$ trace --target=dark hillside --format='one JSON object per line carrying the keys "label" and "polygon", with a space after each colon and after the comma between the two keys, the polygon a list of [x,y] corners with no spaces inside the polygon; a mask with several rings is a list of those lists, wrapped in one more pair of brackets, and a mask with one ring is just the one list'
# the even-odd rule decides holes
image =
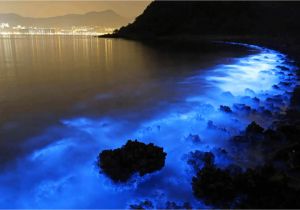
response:
{"label": "dark hillside", "polygon": [[286,36],[290,34],[300,34],[300,2],[259,2],[255,1],[251,2],[221,2],[207,1],[193,2],[195,1],[181,2],[153,1],[146,9],[143,14],[136,18],[135,22],[121,29],[115,33],[116,36],[132,38],[145,37],[151,37],[175,35],[187,34],[200,35],[224,35],[228,36],[239,35],[263,35]]}

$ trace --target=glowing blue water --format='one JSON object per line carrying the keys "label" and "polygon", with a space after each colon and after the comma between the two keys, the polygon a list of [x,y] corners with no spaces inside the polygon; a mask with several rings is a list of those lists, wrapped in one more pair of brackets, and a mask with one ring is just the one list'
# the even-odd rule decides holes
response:
{"label": "glowing blue water", "polygon": [[[122,208],[145,198],[155,200],[161,208],[166,200],[183,202],[187,201],[202,206],[193,197],[190,184],[193,172],[186,163],[186,155],[191,151],[198,150],[215,152],[217,148],[230,148],[228,141],[230,137],[240,132],[250,121],[255,120],[267,128],[279,113],[283,113],[288,105],[290,96],[288,92],[292,91],[296,83],[295,67],[291,65],[285,55],[272,50],[250,45],[246,45],[251,49],[258,50],[256,54],[241,58],[232,59],[229,64],[215,66],[204,73],[194,72],[192,76],[178,81],[178,88],[197,90],[192,92],[182,100],[176,101],[149,118],[141,121],[133,121],[129,118],[108,117],[99,119],[83,117],[61,120],[61,125],[48,128],[44,133],[33,138],[27,143],[32,145],[51,139],[51,144],[38,149],[28,156],[22,157],[0,174],[0,207],[22,208]],[[125,143],[127,139],[138,139],[144,142],[152,142],[164,148],[167,153],[166,165],[161,171],[142,177],[133,177],[129,183],[121,185],[112,183],[107,177],[99,173],[95,165],[96,158],[99,152],[106,149],[119,147]],[[258,111],[254,113],[247,113],[233,108],[233,104],[245,104]],[[221,167],[236,160],[216,155],[216,161]],[[225,105],[232,108],[232,113],[226,113],[219,110],[219,105]],[[190,138],[190,134],[199,135],[201,142],[195,142]],[[268,102],[267,98],[281,98],[281,103]],[[264,109],[270,110],[274,116],[263,115]],[[96,97],[100,100],[112,97],[110,94]],[[139,110],[135,110],[131,115],[140,115]],[[288,86],[278,84],[281,82],[290,82]],[[279,66],[287,67],[289,71],[284,71]],[[202,90],[204,82],[206,88]],[[241,160],[246,164],[248,160]],[[278,89],[272,86],[279,85]],[[208,126],[209,120],[213,122]]]}

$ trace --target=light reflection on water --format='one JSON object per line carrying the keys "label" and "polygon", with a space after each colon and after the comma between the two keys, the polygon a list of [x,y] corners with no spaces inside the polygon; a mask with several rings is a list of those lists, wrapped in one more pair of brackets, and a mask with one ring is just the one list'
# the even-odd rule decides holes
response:
{"label": "light reflection on water", "polygon": [[[193,174],[187,165],[185,157],[188,152],[196,150],[213,151],[217,148],[231,148],[227,141],[231,136],[239,133],[250,121],[255,120],[265,126],[269,126],[271,121],[275,119],[276,115],[271,118],[260,113],[248,115],[237,112],[230,114],[219,111],[219,105],[226,105],[231,107],[235,103],[242,103],[250,105],[254,108],[267,107],[274,113],[278,108],[283,112],[288,103],[289,95],[285,92],[293,89],[295,82],[295,78],[280,73],[279,65],[290,68],[289,73],[294,73],[294,69],[287,63],[285,56],[275,51],[248,45],[250,49],[255,48],[255,54],[248,55],[241,58],[230,59],[230,63],[215,65],[204,70],[190,72],[170,81],[160,81],[150,82],[142,81],[147,84],[136,85],[119,94],[120,90],[111,93],[103,91],[92,99],[111,106],[104,111],[105,116],[98,117],[82,114],[60,118],[60,123],[48,126],[41,134],[29,138],[24,147],[37,149],[20,157],[0,174],[0,206],[15,208],[123,208],[135,201],[145,198],[151,198],[162,204],[165,200],[178,201],[188,201],[193,204],[202,205],[193,198],[190,185]],[[113,184],[104,174],[99,174],[95,164],[96,158],[99,152],[104,149],[119,147],[125,143],[127,139],[138,139],[144,142],[152,142],[163,147],[167,153],[166,165],[161,171],[142,177],[134,177],[129,183],[121,185]],[[113,54],[113,47],[123,47],[119,45],[114,46],[112,41],[104,41],[104,62],[100,68],[109,71],[114,70],[113,65],[120,71],[121,67],[117,61],[119,55]],[[89,49],[99,47],[94,45],[77,48],[76,41],[72,40],[75,54],[82,50],[88,61],[77,68],[82,68],[86,65],[93,66],[94,59]],[[266,103],[266,99],[276,95],[282,96],[283,104],[274,104],[272,108]],[[118,103],[122,102],[124,95],[133,95],[133,100],[145,99],[139,103],[129,101],[125,108]],[[61,40],[56,41],[57,62],[65,54]],[[87,105],[84,101],[76,103],[74,110],[80,113],[87,107],[93,109],[92,105]],[[293,85],[275,90],[272,86],[282,81],[289,81]],[[231,160],[218,156],[216,160],[218,165],[222,166],[229,164]],[[191,134],[198,134],[201,139],[201,143],[194,143],[187,138]],[[19,63],[15,60],[12,62],[9,54],[2,55],[7,61],[4,65]],[[254,96],[261,100],[258,105],[249,103]],[[109,109],[116,109],[120,106],[122,111],[110,115]],[[151,68],[151,63],[144,66],[136,65],[136,72],[140,68]],[[153,93],[160,95],[152,100],[146,101]],[[206,126],[209,120],[216,126],[212,129]],[[144,60],[143,56],[149,56],[154,52],[146,51],[140,59]],[[147,76],[138,79],[149,79],[150,72],[144,72]],[[111,100],[119,102],[114,106],[107,101]],[[173,95],[165,101],[159,101],[168,95]],[[119,75],[122,80],[128,72]],[[42,48],[48,43],[37,44]],[[31,53],[39,53],[40,48],[35,50]],[[132,91],[137,87],[141,88],[136,92]],[[173,91],[183,93],[177,95]],[[164,88],[165,93],[159,93]],[[135,72],[134,76],[141,74]],[[9,44],[4,45],[9,48]]]}

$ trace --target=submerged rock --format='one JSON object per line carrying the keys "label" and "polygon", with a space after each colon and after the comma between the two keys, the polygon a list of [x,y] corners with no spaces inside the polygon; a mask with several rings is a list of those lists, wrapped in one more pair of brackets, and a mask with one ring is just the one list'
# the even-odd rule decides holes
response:
{"label": "submerged rock", "polygon": [[289,71],[290,69],[284,66],[278,66],[276,67],[284,71]]}
{"label": "submerged rock", "polygon": [[259,103],[260,101],[260,99],[256,97],[255,97],[251,99],[254,100],[252,101]]}
{"label": "submerged rock", "polygon": [[252,111],[251,107],[247,105],[243,104],[239,104],[235,103],[234,105],[233,103],[233,108],[234,110],[248,114]]}
{"label": "submerged rock", "polygon": [[179,204],[173,201],[168,201],[161,205],[161,203],[158,207],[157,202],[149,200],[145,200],[136,204],[132,204],[128,207],[131,209],[183,209],[190,210],[194,208],[187,202],[185,202],[181,204]]}
{"label": "submerged rock", "polygon": [[251,89],[250,88],[246,88],[245,90],[245,94],[251,96],[255,96],[255,92]]}
{"label": "submerged rock", "polygon": [[[261,106],[257,108],[256,111],[257,112],[265,116],[266,117],[272,117],[273,115],[273,114],[270,110],[265,108],[266,107]],[[273,108],[275,107],[270,107]]]}
{"label": "submerged rock", "polygon": [[137,204],[132,204],[128,207],[131,209],[154,209],[154,207],[153,203],[149,200],[144,200]]}
{"label": "submerged rock", "polygon": [[232,113],[232,109],[231,111],[230,107],[224,105],[220,105],[220,110],[227,113]]}
{"label": "submerged rock", "polygon": [[234,98],[233,94],[229,91],[225,91],[227,92],[224,92],[220,95],[228,99],[233,99]]}
{"label": "submerged rock", "polygon": [[259,104],[260,100],[260,99],[256,97],[244,96],[240,98],[241,103],[246,104],[250,106],[257,106]]}
{"label": "submerged rock", "polygon": [[271,103],[276,103],[281,105],[282,103],[283,105],[283,100],[281,96],[275,95],[277,96],[271,97],[273,98],[269,97],[266,99],[266,102]]}
{"label": "submerged rock", "polygon": [[201,137],[200,139],[199,135],[195,134],[191,134],[186,138],[189,142],[190,141],[196,144],[201,143]]}
{"label": "submerged rock", "polygon": [[165,209],[183,209],[190,210],[194,208],[187,202],[182,203],[184,204],[179,204],[175,202],[171,201],[167,201],[166,204]]}
{"label": "submerged rock", "polygon": [[207,123],[207,129],[218,129],[218,127],[212,122],[214,121],[209,120]]}
{"label": "submerged rock", "polygon": [[290,82],[286,82],[280,81],[282,82],[279,82],[280,87],[281,86],[290,87],[292,84]]}
{"label": "submerged rock", "polygon": [[103,172],[107,175],[113,180],[117,182],[126,182],[134,173],[138,173],[141,176],[159,170],[164,166],[165,162],[166,154],[161,147],[156,146],[151,143],[147,144],[136,141],[128,140],[126,144],[120,148],[112,150],[105,150],[100,153],[98,157],[98,165]]}

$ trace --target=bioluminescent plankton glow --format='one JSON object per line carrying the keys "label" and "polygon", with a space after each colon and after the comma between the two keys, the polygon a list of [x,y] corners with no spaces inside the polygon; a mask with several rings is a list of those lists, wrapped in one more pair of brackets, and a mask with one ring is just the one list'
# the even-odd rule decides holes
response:
{"label": "bioluminescent plankton glow", "polygon": [[[13,165],[1,170],[0,179],[0,206],[13,208],[126,208],[129,204],[145,199],[152,199],[159,204],[169,200],[181,203],[186,201],[199,206],[205,206],[195,199],[191,191],[191,178],[194,174],[193,170],[187,163],[188,154],[196,150],[210,151],[215,154],[217,166],[223,167],[233,162],[243,162],[245,166],[250,165],[254,160],[249,159],[247,155],[223,155],[219,152],[221,148],[231,151],[229,138],[241,132],[247,124],[254,120],[264,127],[268,127],[280,114],[284,112],[289,103],[290,95],[296,84],[295,68],[284,54],[276,51],[256,46],[233,43],[229,43],[249,48],[249,55],[229,59],[225,64],[218,64],[204,70],[200,69],[184,76],[174,79],[169,90],[182,93],[178,98],[165,102],[160,111],[153,111],[153,107],[135,108],[124,114],[101,117],[90,117],[86,115],[73,117],[61,118],[59,123],[45,129],[43,133],[29,138],[26,147],[34,147],[35,151],[17,158]],[[137,139],[146,143],[151,142],[164,148],[167,154],[165,167],[160,171],[142,177],[134,176],[127,184],[116,184],[103,174],[99,174],[96,164],[96,159],[99,152],[105,149],[110,149],[122,146],[129,139]],[[95,97],[95,100],[108,101],[120,96],[107,93],[102,96]],[[220,105],[229,107],[230,111],[221,110]],[[139,94],[144,94],[142,87]],[[258,155],[256,161],[260,161]]]}

